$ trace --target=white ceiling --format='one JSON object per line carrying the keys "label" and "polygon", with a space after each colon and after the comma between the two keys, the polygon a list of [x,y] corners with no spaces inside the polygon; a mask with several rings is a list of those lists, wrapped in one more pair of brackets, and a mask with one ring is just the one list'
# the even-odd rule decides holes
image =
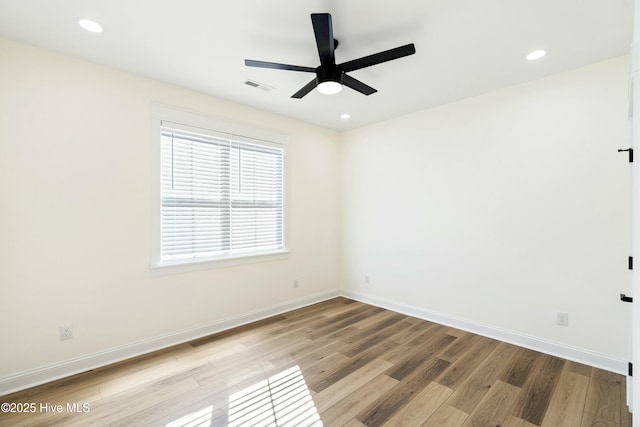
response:
{"label": "white ceiling", "polygon": [[[0,0],[0,36],[78,57],[337,130],[344,130],[469,97],[627,53],[632,39],[633,0],[395,0],[240,0],[236,1],[188,0]],[[337,95],[329,96],[313,91],[302,99],[291,99],[291,95],[314,77],[308,73],[244,67],[244,58],[315,67],[319,64],[310,16],[314,12],[332,13],[334,34],[340,43],[335,55],[338,63],[414,42],[417,54],[353,72],[352,76],[379,90],[368,97],[347,88]],[[105,30],[101,35],[87,32],[77,25],[77,18],[90,18],[102,24]],[[539,61],[529,62],[523,57],[534,49],[547,49],[548,55]],[[247,78],[272,87],[270,92],[244,85]],[[348,121],[338,118],[345,111],[353,116]]]}

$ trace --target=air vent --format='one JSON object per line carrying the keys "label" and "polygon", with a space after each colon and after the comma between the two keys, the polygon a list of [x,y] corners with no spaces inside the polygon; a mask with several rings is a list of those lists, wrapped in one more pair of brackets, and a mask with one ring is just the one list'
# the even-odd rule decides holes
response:
{"label": "air vent", "polygon": [[267,92],[272,91],[274,88],[252,80],[246,80],[244,83],[249,86],[253,87],[254,88],[260,89]]}

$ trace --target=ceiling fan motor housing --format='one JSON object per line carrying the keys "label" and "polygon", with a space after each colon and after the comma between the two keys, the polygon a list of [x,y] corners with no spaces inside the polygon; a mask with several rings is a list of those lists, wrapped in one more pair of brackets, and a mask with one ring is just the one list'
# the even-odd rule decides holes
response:
{"label": "ceiling fan motor housing", "polygon": [[338,83],[343,84],[343,73],[342,68],[337,66],[331,67],[324,67],[320,66],[316,68],[316,76],[318,84],[329,81],[333,81]]}

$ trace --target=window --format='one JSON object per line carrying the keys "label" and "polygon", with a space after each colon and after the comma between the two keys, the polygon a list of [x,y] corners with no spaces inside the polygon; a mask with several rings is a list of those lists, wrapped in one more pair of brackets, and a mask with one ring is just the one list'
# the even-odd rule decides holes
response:
{"label": "window", "polygon": [[162,265],[189,263],[196,261],[219,260],[284,252],[286,248],[285,241],[285,209],[284,196],[285,154],[284,145],[257,139],[161,120],[159,124],[160,134],[159,249],[157,264]]}

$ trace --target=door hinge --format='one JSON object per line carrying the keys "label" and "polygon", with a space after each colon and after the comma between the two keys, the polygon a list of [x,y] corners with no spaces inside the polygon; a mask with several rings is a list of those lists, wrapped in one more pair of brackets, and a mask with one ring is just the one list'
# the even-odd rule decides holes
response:
{"label": "door hinge", "polygon": [[620,294],[620,300],[624,302],[628,302],[631,303],[633,302],[633,298],[631,297],[629,297],[624,294]]}
{"label": "door hinge", "polygon": [[633,365],[630,361],[628,364],[628,376],[631,377],[632,377],[633,371]]}
{"label": "door hinge", "polygon": [[629,159],[629,163],[633,163],[633,148],[629,148],[627,149],[619,149],[616,151],[621,152],[627,152],[629,153],[628,157]]}
{"label": "door hinge", "polygon": [[628,268],[629,270],[633,270],[633,258],[634,257],[630,256],[628,258]]}

